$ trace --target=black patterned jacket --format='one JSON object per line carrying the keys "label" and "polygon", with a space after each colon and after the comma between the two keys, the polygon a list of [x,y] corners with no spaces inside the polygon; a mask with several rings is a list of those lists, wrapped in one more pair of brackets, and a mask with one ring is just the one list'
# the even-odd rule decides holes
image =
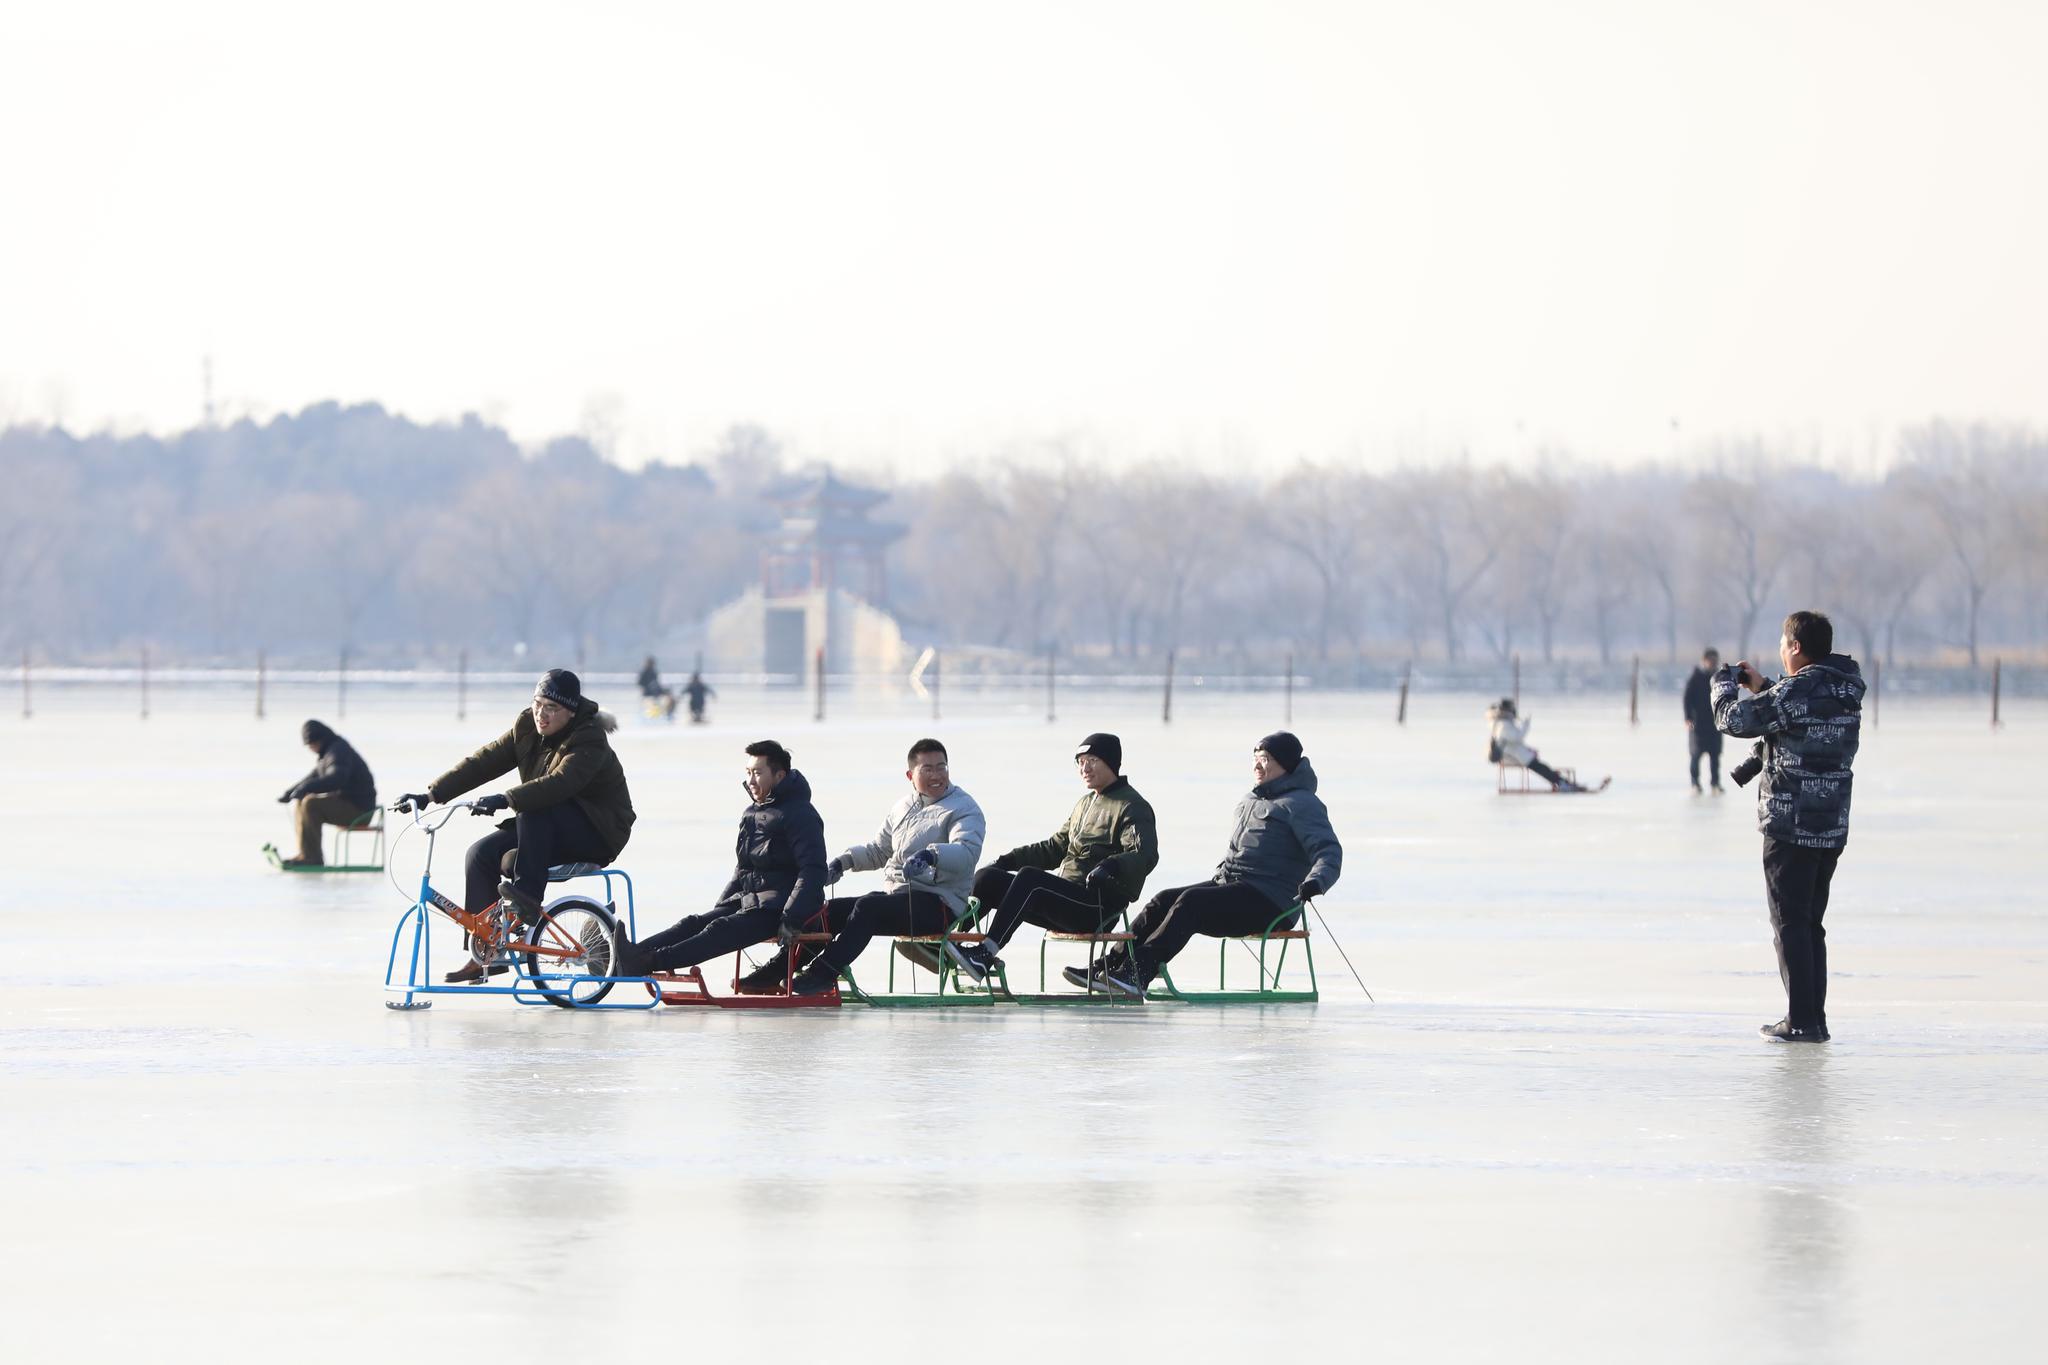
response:
{"label": "black patterned jacket", "polygon": [[1831,654],[1753,695],[1747,695],[1725,670],[1715,676],[1712,705],[1718,730],[1736,738],[1762,738],[1765,764],[1758,791],[1758,828],[1771,839],[1811,848],[1841,848],[1848,834],[1852,781],[1851,766],[1859,745],[1861,701],[1867,688],[1855,661],[1844,654]]}

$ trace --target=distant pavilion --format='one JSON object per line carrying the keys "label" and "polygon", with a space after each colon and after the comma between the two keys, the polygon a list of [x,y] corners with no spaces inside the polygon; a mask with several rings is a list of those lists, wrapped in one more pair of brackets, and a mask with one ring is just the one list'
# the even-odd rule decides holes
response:
{"label": "distant pavilion", "polygon": [[902,631],[888,609],[887,549],[907,533],[902,525],[871,520],[871,514],[890,498],[887,492],[842,481],[826,466],[774,483],[763,495],[781,514],[771,545],[762,553],[760,583],[714,613],[706,627],[707,644],[720,671],[773,674],[796,682],[813,676],[821,656],[830,673],[893,674],[907,667]]}

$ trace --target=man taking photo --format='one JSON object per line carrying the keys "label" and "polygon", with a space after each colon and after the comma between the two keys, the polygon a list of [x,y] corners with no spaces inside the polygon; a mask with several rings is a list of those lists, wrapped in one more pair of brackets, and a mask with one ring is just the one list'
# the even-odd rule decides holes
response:
{"label": "man taking photo", "polygon": [[[1784,677],[1769,685],[1746,661],[1718,671],[1712,687],[1716,728],[1730,737],[1757,739],[1762,772],[1757,801],[1766,887],[1780,973],[1787,995],[1786,1017],[1759,1030],[1766,1039],[1783,1043],[1829,1041],[1825,1007],[1827,976],[1824,919],[1831,880],[1847,837],[1851,794],[1851,766],[1859,744],[1861,703],[1866,687],[1855,660],[1834,652],[1830,619],[1818,612],[1796,611],[1785,619],[1780,647]],[[1739,783],[1747,779],[1740,768],[1731,774]]]}

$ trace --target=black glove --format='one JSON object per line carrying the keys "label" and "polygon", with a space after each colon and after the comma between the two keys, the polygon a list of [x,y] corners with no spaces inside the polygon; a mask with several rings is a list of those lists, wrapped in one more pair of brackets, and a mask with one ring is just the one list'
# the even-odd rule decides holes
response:
{"label": "black glove", "polygon": [[279,803],[290,803],[294,798],[292,790],[288,790],[277,798]]}
{"label": "black glove", "polygon": [[479,816],[493,815],[506,809],[510,806],[508,797],[502,794],[494,794],[479,799],[474,803],[473,814]]}
{"label": "black glove", "polygon": [[1310,877],[1303,880],[1297,890],[1296,896],[1298,902],[1304,902],[1324,894],[1324,888],[1315,877]]}
{"label": "black glove", "polygon": [[1084,879],[1084,884],[1088,889],[1105,890],[1113,890],[1116,886],[1114,870],[1106,860],[1091,870]]}
{"label": "black glove", "polygon": [[838,858],[834,858],[828,863],[824,882],[827,887],[833,885],[842,878],[846,870],[842,861]]}
{"label": "black glove", "polygon": [[431,803],[431,797],[422,793],[407,793],[402,795],[392,807],[395,812],[405,814],[424,809]]}
{"label": "black glove", "polygon": [[1017,871],[1020,865],[1008,852],[997,857],[991,865],[994,870],[1004,872]]}
{"label": "black glove", "polygon": [[937,881],[937,855],[931,848],[925,848],[910,856],[901,866],[906,880],[933,883]]}

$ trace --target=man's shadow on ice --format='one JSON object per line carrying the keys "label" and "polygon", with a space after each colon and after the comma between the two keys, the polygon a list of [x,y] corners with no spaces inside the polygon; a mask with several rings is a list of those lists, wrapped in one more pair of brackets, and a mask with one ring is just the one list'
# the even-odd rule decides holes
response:
{"label": "man's shadow on ice", "polygon": [[1826,1358],[1841,1345],[1839,1316],[1854,1217],[1841,1167],[1843,1142],[1833,1104],[1827,1046],[1785,1046],[1780,1056],[1769,1058],[1757,1095],[1759,1163],[1766,1175],[1760,1190],[1759,1253],[1754,1261],[1762,1280],[1758,1296],[1775,1328],[1772,1334],[1793,1358]]}

